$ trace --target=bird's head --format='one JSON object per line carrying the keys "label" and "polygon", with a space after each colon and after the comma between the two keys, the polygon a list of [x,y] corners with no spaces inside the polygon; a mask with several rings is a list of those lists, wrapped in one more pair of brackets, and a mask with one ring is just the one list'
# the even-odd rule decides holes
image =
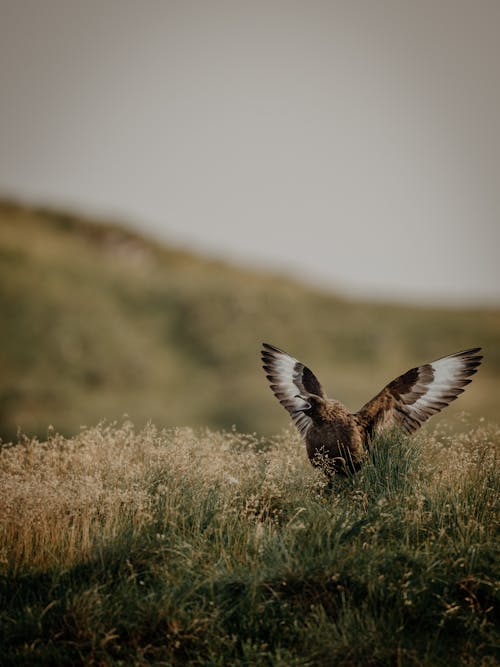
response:
{"label": "bird's head", "polygon": [[317,395],[313,394],[308,394],[306,396],[299,394],[295,396],[303,401],[301,408],[296,412],[302,412],[311,417],[317,414],[319,409],[324,402],[323,398]]}

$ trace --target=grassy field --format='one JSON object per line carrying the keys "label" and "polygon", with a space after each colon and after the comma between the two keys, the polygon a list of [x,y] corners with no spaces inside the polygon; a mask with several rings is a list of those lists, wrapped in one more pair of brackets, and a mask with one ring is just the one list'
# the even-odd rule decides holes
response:
{"label": "grassy field", "polygon": [[500,474],[498,464],[499,429],[482,422],[458,435],[442,428],[407,440],[395,432],[379,439],[363,472],[352,478],[336,480],[332,492],[327,491],[322,474],[311,467],[296,433],[286,432],[268,440],[238,433],[186,429],[158,430],[152,426],[136,431],[130,422],[87,429],[69,440],[52,433],[46,443],[28,439],[0,450],[0,665],[277,665],[283,667],[337,665],[493,666],[498,664],[499,522]]}
{"label": "grassy field", "polygon": [[262,340],[276,344],[315,369],[328,393],[356,411],[388,381],[413,366],[471,346],[483,346],[486,361],[468,391],[445,414],[451,418],[463,409],[476,418],[499,419],[500,353],[500,310],[492,309],[423,308],[351,301],[268,272],[241,269],[151,241],[106,221],[94,224],[76,216],[4,201],[0,203],[0,435],[5,441],[16,437],[18,429],[45,439],[49,423],[66,435],[78,433],[81,425],[93,425],[104,419],[121,419],[126,413],[138,427],[151,419],[156,425],[222,428],[271,435],[287,425],[287,416],[272,397],[260,367],[259,350]]}
{"label": "grassy field", "polygon": [[[0,201],[0,439],[0,575],[0,665],[158,665],[381,666],[500,665],[498,624],[499,556],[498,390],[500,375],[500,310],[423,308],[351,301],[271,273],[246,270],[156,243],[114,224],[89,222],[69,214]],[[485,363],[462,398],[413,440],[391,433],[377,441],[368,464],[353,478],[336,480],[330,491],[321,473],[311,468],[297,433],[281,431],[289,419],[270,392],[259,362],[259,347],[264,339],[287,350],[315,369],[328,392],[356,410],[388,381],[410,367],[470,346],[483,346]]]}

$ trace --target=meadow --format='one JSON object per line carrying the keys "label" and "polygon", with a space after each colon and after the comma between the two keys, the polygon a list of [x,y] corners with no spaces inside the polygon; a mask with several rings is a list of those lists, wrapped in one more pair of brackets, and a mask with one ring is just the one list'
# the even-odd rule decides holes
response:
{"label": "meadow", "polygon": [[[318,667],[327,666],[490,666],[500,664],[498,627],[499,561],[498,385],[500,377],[500,310],[496,308],[441,308],[355,301],[269,271],[238,267],[148,239],[115,222],[88,220],[73,214],[0,200],[0,659],[0,665],[157,665]],[[297,432],[281,430],[290,420],[270,392],[258,358],[262,340],[278,345],[315,369],[327,392],[355,410],[407,368],[468,347],[482,346],[485,362],[464,395],[411,440],[394,431],[379,438],[360,474],[328,484],[320,471],[311,468]]]}
{"label": "meadow", "polygon": [[497,665],[499,660],[499,466],[500,429],[484,421],[468,425],[459,435],[444,425],[409,439],[394,431],[375,441],[369,461],[357,476],[336,479],[330,491],[321,472],[310,467],[298,435],[290,430],[268,439],[231,430],[135,428],[129,420],[118,424],[102,424],[67,439],[50,430],[48,440],[24,439],[0,449],[0,665],[170,665],[377,666]]}

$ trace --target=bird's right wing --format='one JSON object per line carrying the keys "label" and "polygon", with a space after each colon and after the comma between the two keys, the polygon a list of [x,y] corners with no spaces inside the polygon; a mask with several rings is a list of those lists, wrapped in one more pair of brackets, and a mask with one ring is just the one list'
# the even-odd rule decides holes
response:
{"label": "bird's right wing", "polygon": [[477,354],[481,348],[473,348],[438,359],[430,363],[411,369],[391,382],[356,414],[358,421],[370,436],[389,426],[401,426],[406,432],[411,433],[418,429],[429,417],[440,411],[459,396],[471,381],[469,377],[475,374],[483,356]]}
{"label": "bird's right wing", "polygon": [[276,397],[290,414],[301,434],[305,435],[313,421],[302,411],[310,406],[306,399],[310,394],[325,397],[322,387],[312,371],[297,360],[281,350],[264,342],[261,354],[264,368],[272,390]]}

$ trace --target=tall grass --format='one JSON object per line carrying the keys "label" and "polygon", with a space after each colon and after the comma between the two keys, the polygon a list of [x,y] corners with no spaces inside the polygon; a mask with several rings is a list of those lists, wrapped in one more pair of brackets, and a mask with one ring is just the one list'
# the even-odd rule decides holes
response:
{"label": "tall grass", "polygon": [[245,665],[494,665],[499,638],[494,626],[498,593],[498,429],[483,425],[459,436],[444,433],[407,439],[395,432],[376,442],[367,465],[355,477],[336,480],[331,491],[320,473],[311,468],[296,434],[287,433],[269,440],[233,432],[181,429],[159,431],[151,425],[137,433],[129,422],[89,429],[69,440],[53,433],[45,443],[29,440],[2,449],[0,456],[0,664]]}

